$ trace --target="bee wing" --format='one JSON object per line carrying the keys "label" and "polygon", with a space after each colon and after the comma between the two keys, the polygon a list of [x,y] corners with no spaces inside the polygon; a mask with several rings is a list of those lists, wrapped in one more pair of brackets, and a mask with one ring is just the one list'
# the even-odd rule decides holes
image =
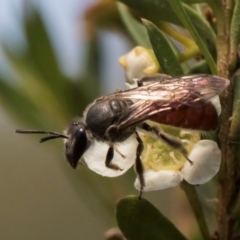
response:
{"label": "bee wing", "polygon": [[196,108],[201,106],[210,100],[210,99],[219,94],[229,85],[229,80],[213,75],[200,74],[198,75],[191,75],[173,78],[164,79],[154,74],[154,78],[148,77],[146,81],[142,80],[145,85],[124,91],[120,91],[103,98],[110,99],[123,98],[132,100],[134,103],[124,112],[119,120],[119,128],[125,128],[138,123],[147,119],[151,116],[161,112],[177,109],[183,105]]}
{"label": "bee wing", "polygon": [[147,119],[151,116],[161,112],[163,112],[171,109],[171,107],[167,106],[161,106],[163,107],[156,106],[156,102],[155,101],[151,101],[139,100],[128,108],[128,110],[124,112],[119,120],[119,124],[118,125],[119,129],[123,129],[128,127],[132,125],[134,125]]}
{"label": "bee wing", "polygon": [[216,95],[220,94],[229,84],[229,80],[217,76],[204,74],[181,76],[182,77],[168,78],[164,79],[160,73],[159,76],[155,75],[146,77],[141,80],[145,84],[139,87],[123,91],[119,91],[113,94],[103,97],[107,99],[120,98],[124,98],[132,100],[138,100],[163,101],[167,103],[181,100],[183,104],[191,105],[193,103],[194,108],[194,103],[200,100],[206,102],[210,99]]}

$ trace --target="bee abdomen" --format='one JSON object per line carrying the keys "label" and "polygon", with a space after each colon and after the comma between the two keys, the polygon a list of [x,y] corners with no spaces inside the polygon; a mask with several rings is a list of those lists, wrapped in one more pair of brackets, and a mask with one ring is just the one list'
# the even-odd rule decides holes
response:
{"label": "bee abdomen", "polygon": [[210,102],[196,108],[187,106],[182,106],[178,109],[172,109],[168,111],[163,113],[159,113],[150,117],[150,120],[163,124],[189,129],[208,131],[215,130],[218,124],[218,115],[216,110],[214,106]]}

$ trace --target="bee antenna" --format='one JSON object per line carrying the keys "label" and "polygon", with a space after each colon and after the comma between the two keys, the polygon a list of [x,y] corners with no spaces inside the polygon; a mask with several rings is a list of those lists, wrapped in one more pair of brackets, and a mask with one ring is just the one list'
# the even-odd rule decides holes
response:
{"label": "bee antenna", "polygon": [[50,140],[58,138],[69,138],[67,136],[60,134],[58,135],[54,135],[45,137],[40,139],[40,143]]}
{"label": "bee antenna", "polygon": [[45,137],[41,139],[40,138],[40,143],[53,139],[60,138],[68,138],[67,136],[59,133],[50,131],[36,130],[24,130],[16,129],[15,131],[16,133],[27,134],[50,134],[50,136]]}

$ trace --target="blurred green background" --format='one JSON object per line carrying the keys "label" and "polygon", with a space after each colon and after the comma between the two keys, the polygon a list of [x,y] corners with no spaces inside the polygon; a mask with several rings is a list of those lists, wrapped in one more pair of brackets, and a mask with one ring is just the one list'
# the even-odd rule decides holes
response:
{"label": "blurred green background", "polygon": [[[111,92],[118,88],[124,88],[124,74],[118,63],[118,59],[136,45],[128,35],[117,12],[116,4],[112,1],[65,0],[60,2],[52,0],[36,1],[1,0],[0,19],[0,95],[1,106],[0,123],[1,127],[0,144],[1,148],[0,169],[0,240],[12,240],[49,239],[53,240],[66,239],[70,240],[81,239],[104,239],[104,232],[116,225],[114,213],[116,200],[128,194],[138,194],[133,185],[135,175],[133,169],[123,176],[112,179],[99,176],[84,167],[72,170],[64,159],[62,142],[57,140],[42,144],[38,144],[39,136],[23,135],[18,135],[14,133],[15,128],[51,130],[61,132],[75,116],[81,116],[85,107],[97,97]],[[193,215],[183,192],[178,187],[159,192],[147,193],[143,196],[152,202],[187,236],[194,236],[198,230]],[[206,205],[210,222],[212,215],[212,209]],[[205,185],[198,190],[204,192],[212,185]]]}

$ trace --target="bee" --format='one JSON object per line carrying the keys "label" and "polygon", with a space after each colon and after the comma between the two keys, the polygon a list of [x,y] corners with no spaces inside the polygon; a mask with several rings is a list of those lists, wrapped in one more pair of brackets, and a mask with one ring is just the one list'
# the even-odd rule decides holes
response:
{"label": "bee", "polygon": [[40,142],[44,142],[50,140],[60,138],[64,138],[64,148],[65,156],[71,167],[75,169],[86,152],[94,142],[107,142],[108,148],[105,159],[105,166],[120,172],[122,169],[118,165],[112,162],[115,152],[124,158],[125,156],[117,149],[116,144],[121,143],[134,136],[137,140],[137,144],[135,162],[135,167],[141,186],[141,192],[143,191],[145,183],[143,174],[144,170],[141,160],[141,156],[144,146],[137,130],[150,132],[173,148],[178,150],[191,162],[187,157],[188,153],[180,140],[163,132],[160,128],[151,125],[146,122],[148,120],[177,127],[205,131],[215,130],[218,124],[218,114],[217,110],[212,103],[212,99],[223,91],[230,84],[229,80],[217,76],[204,74],[182,76],[178,77],[171,77],[159,74],[145,77],[138,81],[138,87],[122,91],[119,90],[112,94],[101,97],[96,100],[86,108],[82,118],[77,119],[72,122],[63,133],[59,133],[50,131],[28,130],[16,130],[17,133],[35,134],[49,134],[41,139]]}

